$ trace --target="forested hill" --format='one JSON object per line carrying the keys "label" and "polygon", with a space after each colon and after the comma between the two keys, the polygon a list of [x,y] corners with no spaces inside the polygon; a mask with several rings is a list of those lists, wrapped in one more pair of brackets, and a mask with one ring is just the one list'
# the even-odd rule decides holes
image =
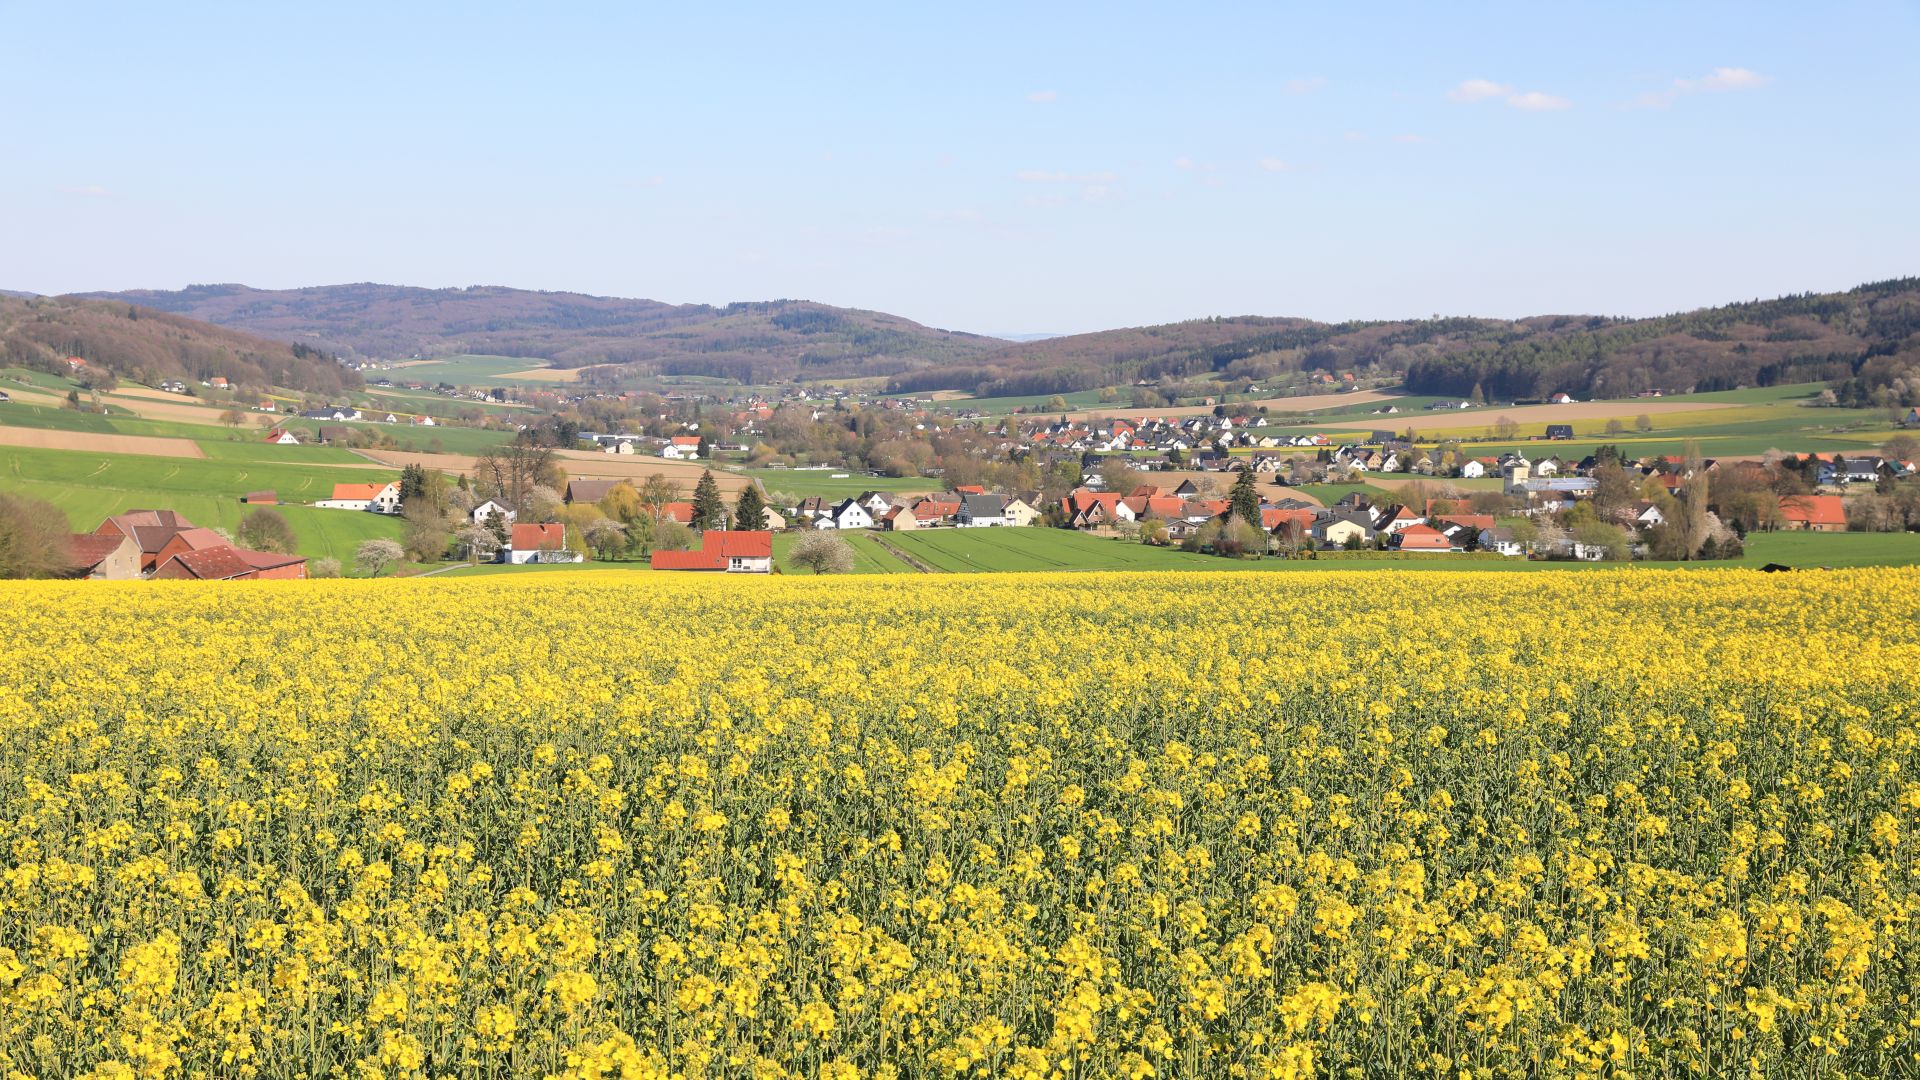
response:
{"label": "forested hill", "polygon": [[1251,381],[1285,380],[1289,373],[1321,371],[1404,378],[1413,392],[1469,397],[1477,387],[1488,397],[1520,400],[1562,391],[1584,397],[1629,395],[1645,389],[1707,390],[1760,383],[1827,380],[1853,388],[1861,399],[1874,390],[1893,388],[1896,396],[1920,394],[1920,279],[1906,278],[1861,286],[1843,293],[1790,296],[1645,319],[1545,315],[1513,321],[1467,318],[1328,324],[1299,319],[1247,317],[1210,319],[1009,344],[968,365],[903,374],[890,381],[895,391],[959,387],[987,395],[1061,393],[1163,378],[1187,378],[1216,372]]}
{"label": "forested hill", "polygon": [[274,385],[324,396],[363,385],[359,375],[338,363],[330,354],[304,346],[274,341],[178,315],[120,302],[66,298],[0,297],[0,366],[16,365],[65,374],[67,356],[78,356],[120,378],[152,384],[170,377],[196,381],[222,375],[235,385],[263,390]]}
{"label": "forested hill", "polygon": [[200,285],[177,291],[142,291],[85,295],[133,302],[344,355],[388,359],[473,353],[543,358],[564,367],[627,363],[659,374],[731,377],[746,382],[770,382],[802,376],[843,377],[892,374],[968,361],[1005,344],[998,339],[930,328],[897,316],[802,301],[739,303],[718,307],[484,286],[459,289],[427,289],[371,283],[272,291],[237,285]]}

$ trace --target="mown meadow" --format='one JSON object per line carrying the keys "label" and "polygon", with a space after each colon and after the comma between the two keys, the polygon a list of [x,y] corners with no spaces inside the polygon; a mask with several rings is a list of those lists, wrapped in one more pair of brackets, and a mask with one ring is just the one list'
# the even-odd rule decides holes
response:
{"label": "mown meadow", "polygon": [[30,1076],[1129,1077],[1886,1076],[1915,1068],[1915,829],[1920,826],[1920,570],[1781,574],[1668,572],[1415,575],[1046,574],[816,580],[589,574],[461,581],[0,584],[0,788],[0,1068]]}

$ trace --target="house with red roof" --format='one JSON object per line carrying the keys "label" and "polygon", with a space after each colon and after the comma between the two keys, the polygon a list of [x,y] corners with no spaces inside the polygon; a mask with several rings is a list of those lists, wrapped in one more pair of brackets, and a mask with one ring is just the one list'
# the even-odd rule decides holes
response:
{"label": "house with red roof", "polygon": [[92,580],[131,580],[141,578],[141,552],[130,536],[115,532],[107,534],[71,534],[68,538],[69,577]]}
{"label": "house with red roof", "polygon": [[1778,501],[1782,524],[1786,529],[1822,532],[1845,532],[1848,525],[1843,497],[1838,495],[1795,495],[1783,497]]}
{"label": "house with red roof", "polygon": [[1452,550],[1452,543],[1446,535],[1426,524],[1415,524],[1394,531],[1391,543],[1396,550],[1406,551],[1447,552]]}
{"label": "house with red roof", "polygon": [[315,507],[366,511],[385,514],[398,514],[401,508],[400,487],[397,480],[385,483],[338,483],[334,485],[332,498],[315,502]]}
{"label": "house with red roof", "polygon": [[674,460],[689,460],[698,458],[700,440],[699,436],[672,436],[661,451],[661,457]]}
{"label": "house with red roof", "polygon": [[1071,527],[1078,529],[1094,529],[1112,526],[1118,522],[1135,520],[1135,514],[1118,493],[1096,492],[1086,488],[1076,488],[1061,499],[1063,511]]}
{"label": "house with red roof", "polygon": [[584,554],[567,548],[565,524],[560,523],[516,523],[510,529],[508,546],[502,550],[501,561],[512,564],[547,563],[575,563],[584,561]]}
{"label": "house with red roof", "polygon": [[107,518],[92,533],[69,537],[69,551],[77,577],[96,579],[126,579],[147,576],[160,579],[232,580],[237,579],[302,579],[307,576],[305,557],[240,549],[213,530],[196,527],[176,512],[167,510],[134,510]]}
{"label": "house with red roof", "polygon": [[307,578],[306,559],[302,556],[246,550],[222,544],[217,546],[182,551],[170,557],[155,570],[152,577],[157,580],[294,580]]}
{"label": "house with red roof", "polygon": [[772,567],[771,532],[758,530],[748,531],[710,530],[702,535],[702,548],[694,551],[654,551],[651,557],[651,567],[656,570],[675,570],[738,573],[769,573]]}

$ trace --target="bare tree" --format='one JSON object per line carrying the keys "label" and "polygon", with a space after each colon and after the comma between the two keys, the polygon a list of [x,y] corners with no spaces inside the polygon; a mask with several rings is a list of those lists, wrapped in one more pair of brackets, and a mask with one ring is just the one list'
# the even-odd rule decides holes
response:
{"label": "bare tree", "polygon": [[61,510],[41,501],[0,492],[0,579],[21,579],[57,576],[68,567],[66,520]]}

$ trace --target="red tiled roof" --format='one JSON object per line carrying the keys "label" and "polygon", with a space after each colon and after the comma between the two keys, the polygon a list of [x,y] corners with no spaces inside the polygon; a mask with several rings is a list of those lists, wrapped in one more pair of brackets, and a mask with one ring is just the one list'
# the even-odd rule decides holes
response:
{"label": "red tiled roof", "polygon": [[529,524],[513,524],[510,536],[510,546],[512,550],[527,551],[547,549],[556,550],[565,547],[565,526],[559,523]]}
{"label": "red tiled roof", "polygon": [[1411,526],[1398,532],[1395,539],[1396,544],[1402,549],[1429,550],[1448,550],[1452,544],[1443,534],[1429,526],[1421,524]]}
{"label": "red tiled roof", "polygon": [[703,537],[703,549],[722,558],[770,558],[772,533],[768,531],[752,530],[723,530],[706,532]]}
{"label": "red tiled roof", "polygon": [[79,570],[91,570],[110,555],[126,541],[126,537],[118,534],[105,535],[93,534],[70,534],[67,541],[69,558],[72,565]]}
{"label": "red tiled roof", "polygon": [[174,556],[155,571],[155,578],[188,578],[202,580],[224,580],[247,576],[259,569],[245,559],[237,549],[224,545],[220,547],[182,552]]}
{"label": "red tiled roof", "polygon": [[771,532],[716,530],[703,534],[701,550],[692,551],[657,551],[652,554],[650,564],[655,570],[694,570],[715,571],[726,570],[730,558],[771,558]]}
{"label": "red tiled roof", "polygon": [[303,563],[307,560],[302,556],[235,548],[236,553],[256,570],[264,570]]}
{"label": "red tiled roof", "polygon": [[1261,511],[1262,527],[1269,532],[1290,522],[1295,522],[1303,529],[1312,525],[1317,513],[1310,508],[1289,508],[1263,507]]}
{"label": "red tiled roof", "polygon": [[336,483],[331,498],[335,500],[373,500],[389,485],[382,483]]}
{"label": "red tiled roof", "polygon": [[1810,526],[1817,525],[1845,525],[1847,519],[1842,495],[1798,495],[1780,499],[1780,511],[1784,519]]}
{"label": "red tiled roof", "polygon": [[190,522],[174,511],[144,509],[131,511],[105,519],[94,532],[101,535],[113,533],[132,537],[135,527],[162,527],[172,530],[193,528]]}
{"label": "red tiled roof", "polygon": [[681,524],[691,524],[693,517],[693,507],[691,502],[668,502],[663,505],[662,514],[666,517]]}
{"label": "red tiled roof", "polygon": [[671,444],[677,446],[690,446],[697,447],[700,441],[699,436],[671,436]]}

